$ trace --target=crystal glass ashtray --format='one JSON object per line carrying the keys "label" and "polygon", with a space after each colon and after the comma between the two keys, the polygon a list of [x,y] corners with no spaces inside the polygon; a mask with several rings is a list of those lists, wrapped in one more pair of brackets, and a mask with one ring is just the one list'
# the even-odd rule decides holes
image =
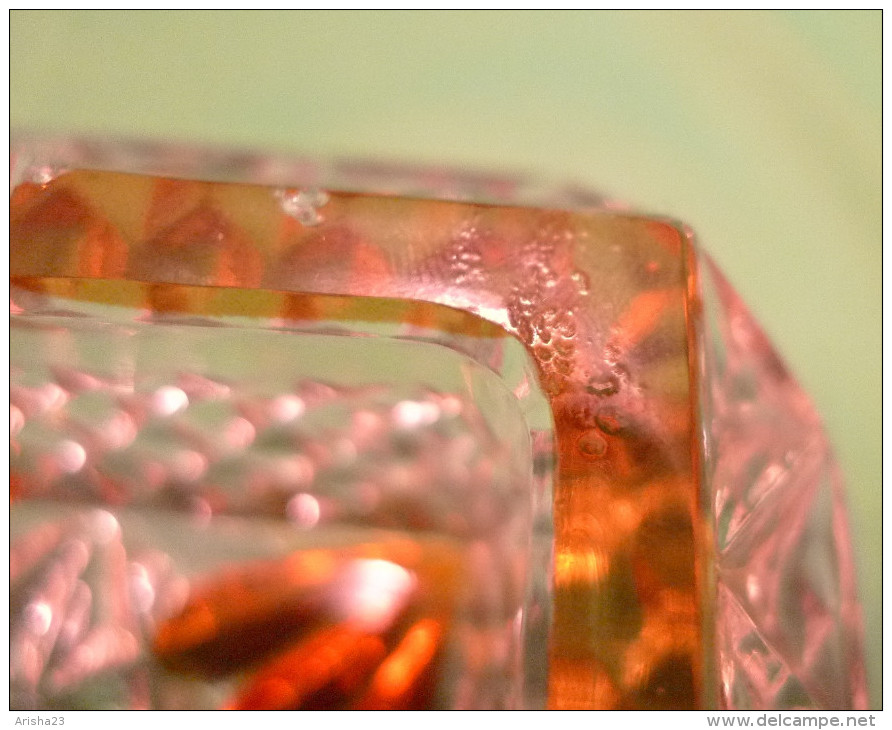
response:
{"label": "crystal glass ashtray", "polygon": [[818,416],[737,296],[683,225],[614,208],[578,189],[540,190],[507,179],[392,166],[307,162],[168,146],[28,140],[14,147],[11,200],[10,483],[10,701],[13,709],[864,709],[866,702],[860,622],[840,477]]}

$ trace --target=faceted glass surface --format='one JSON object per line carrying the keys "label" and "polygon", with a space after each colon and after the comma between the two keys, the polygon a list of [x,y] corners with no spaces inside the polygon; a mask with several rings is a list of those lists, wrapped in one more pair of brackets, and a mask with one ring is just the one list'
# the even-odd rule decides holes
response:
{"label": "faceted glass surface", "polygon": [[[76,615],[93,615],[79,576],[92,571],[85,550],[42,536],[56,530],[129,556],[128,525],[115,509],[166,509],[164,520],[203,519],[196,536],[223,568],[193,568],[159,537],[147,545],[164,555],[163,570],[124,556],[106,572],[132,570],[179,586],[176,601],[147,577],[130,589],[160,597],[143,618],[143,644],[117,633],[102,646],[131,652],[105,670],[135,696],[232,706],[391,706],[486,706],[627,709],[838,707],[863,705],[857,613],[840,496],[820,424],[761,336],[737,313],[736,300],[698,257],[687,230],[670,222],[599,208],[597,197],[566,191],[534,208],[394,195],[409,194],[502,202],[519,194],[511,181],[412,171],[403,178],[378,168],[274,163],[265,158],[75,145],[27,148],[15,159],[11,222],[14,333],[19,333],[23,401],[14,408],[13,494],[24,555],[53,555],[62,568],[27,560]],[[38,703],[58,648],[54,616],[24,591],[18,612],[40,667],[27,677]],[[278,530],[287,535],[275,551],[232,561],[213,537],[233,516],[276,522],[250,542],[257,550]],[[341,420],[311,437],[274,424],[277,406],[312,414],[302,388],[331,394]],[[280,341],[302,362],[334,328],[351,335],[349,353],[315,357],[323,370],[302,379],[274,369]],[[381,529],[380,518],[411,544],[356,540],[331,552],[328,529]],[[99,372],[142,336],[153,343],[157,356],[126,355],[123,381]],[[485,463],[470,492],[452,472],[464,448]],[[346,442],[359,465],[330,484],[322,477]],[[384,617],[372,627],[344,609],[371,593]],[[285,637],[269,626],[270,607],[286,602],[294,613]],[[401,339],[390,372],[370,334]],[[328,384],[346,365],[364,373],[360,386]],[[54,518],[86,502],[103,510],[72,522]],[[391,467],[364,460],[363,438],[374,455],[389,441]],[[471,371],[495,377],[499,397],[481,394]],[[267,437],[283,459],[251,456]],[[418,339],[450,347],[441,365]],[[123,168],[167,177],[81,170],[90,166]],[[233,447],[249,461],[239,468],[227,461]],[[404,454],[402,421],[417,444]],[[320,463],[300,449],[319,442]],[[343,192],[370,186],[385,196]],[[444,413],[458,431],[442,434]],[[456,350],[470,363],[449,367]],[[66,409],[80,400],[87,419]],[[388,487],[372,490],[382,468]],[[198,181],[201,176],[261,183]],[[397,366],[417,356],[424,367]]]}
{"label": "faceted glass surface", "polygon": [[[287,709],[292,708],[512,707],[541,705],[546,690],[542,638],[548,631],[547,567],[550,555],[551,453],[532,453],[535,445],[550,449],[551,431],[546,404],[521,346],[492,327],[472,339],[415,326],[409,339],[383,317],[408,309],[369,299],[362,310],[378,310],[381,321],[370,326],[328,318],[329,334],[314,333],[311,324],[249,317],[251,292],[210,290],[216,314],[162,313],[109,303],[147,293],[142,285],[46,279],[13,289],[11,386],[12,458],[12,705],[22,708],[106,707]],[[338,655],[333,666],[319,670],[319,652]],[[178,297],[207,297],[208,291],[178,287]],[[340,675],[357,662],[350,687],[340,687]],[[391,677],[407,661],[411,666],[399,683]],[[305,305],[339,306],[319,296]],[[433,324],[440,307],[425,306]]]}
{"label": "faceted glass surface", "polygon": [[701,265],[705,318],[703,399],[705,436],[704,478],[713,511],[716,547],[716,630],[720,706],[730,709],[866,709],[867,701],[861,642],[861,627],[841,477],[816,411],[775,353],[747,309],[712,262],[703,255]]}

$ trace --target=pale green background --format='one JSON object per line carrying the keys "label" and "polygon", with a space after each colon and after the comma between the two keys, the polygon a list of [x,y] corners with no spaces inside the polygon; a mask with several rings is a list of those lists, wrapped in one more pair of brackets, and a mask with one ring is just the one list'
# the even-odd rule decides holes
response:
{"label": "pale green background", "polygon": [[643,208],[680,217],[692,224],[773,336],[823,412],[848,479],[866,623],[873,706],[880,706],[881,566],[881,11],[795,12],[153,12],[11,12],[11,123],[20,127],[258,146],[323,155],[373,156],[532,172],[600,187]]}

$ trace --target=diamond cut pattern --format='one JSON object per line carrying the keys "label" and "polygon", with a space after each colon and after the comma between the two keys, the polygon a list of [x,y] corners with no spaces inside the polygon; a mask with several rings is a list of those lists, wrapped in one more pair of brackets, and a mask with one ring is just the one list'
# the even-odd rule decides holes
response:
{"label": "diamond cut pattern", "polygon": [[[676,226],[630,216],[480,206],[335,193],[320,197],[296,190],[296,199],[329,200],[321,211],[293,211],[288,190],[74,172],[47,184],[89,202],[127,240],[126,277],[148,281],[150,320],[164,325],[164,312],[192,314],[199,325],[212,288],[242,286],[256,290],[258,302],[280,288],[301,296],[311,293],[422,299],[478,314],[518,337],[534,357],[556,421],[560,471],[555,506],[555,613],[548,703],[553,707],[653,708],[702,706],[701,643],[703,581],[713,560],[717,566],[719,607],[715,629],[724,683],[722,701],[731,708],[863,706],[857,614],[840,487],[817,416],[734,294],[705,261],[702,273],[708,284],[707,370],[700,370],[704,392],[693,394],[688,361],[699,355],[692,337],[700,302],[691,298],[688,239]],[[266,482],[247,484],[250,502],[281,512],[278,471],[300,487],[308,470],[275,452],[276,445],[298,445],[301,435],[263,429],[255,414],[194,407],[203,397],[161,376],[153,402],[122,401],[124,416],[138,421],[145,437],[139,481],[152,489],[164,484],[188,497],[199,470],[226,493],[223,475],[236,473],[233,496],[252,470],[273,475]],[[22,256],[13,267],[23,276],[100,276],[103,246],[88,241],[63,209],[45,209],[46,227],[16,232],[17,252],[39,240],[38,256]],[[68,498],[80,458],[69,443],[91,445],[80,434],[61,443],[48,462],[67,473],[47,477]],[[715,509],[717,545],[702,540],[698,489],[704,486]],[[239,473],[230,461],[249,437],[272,448]],[[708,441],[691,443],[694,406],[703,401]],[[288,318],[325,319],[315,304],[281,308]],[[37,431],[24,403],[12,416],[19,429]],[[705,446],[705,485],[691,468],[698,446]],[[410,467],[379,474],[389,485],[408,480]],[[313,518],[298,498],[295,515]],[[207,492],[207,504],[231,497]],[[22,196],[48,194],[25,185]],[[160,414],[165,424],[146,421],[145,414]],[[194,405],[183,413],[177,392]],[[258,491],[274,497],[272,505],[257,499]],[[52,258],[58,248],[65,255],[58,267]],[[407,513],[400,500],[392,512]],[[331,448],[322,461],[338,458]]]}
{"label": "diamond cut pattern", "polygon": [[[721,586],[718,591],[717,607],[725,622],[725,629],[719,641],[721,691],[729,708],[762,708],[777,707],[807,709],[814,708],[809,697],[785,661],[771,645],[767,643],[749,615],[740,605],[732,593]],[[799,698],[797,705],[788,704],[791,694]]]}
{"label": "diamond cut pattern", "polygon": [[716,629],[718,660],[722,678],[720,702],[730,709],[781,709],[795,707],[836,710],[866,707],[866,690],[860,650],[861,635],[841,484],[816,413],[737,296],[708,258],[702,257],[704,303],[707,310],[705,338],[704,419],[707,431],[706,488],[715,505],[717,549],[718,608]]}

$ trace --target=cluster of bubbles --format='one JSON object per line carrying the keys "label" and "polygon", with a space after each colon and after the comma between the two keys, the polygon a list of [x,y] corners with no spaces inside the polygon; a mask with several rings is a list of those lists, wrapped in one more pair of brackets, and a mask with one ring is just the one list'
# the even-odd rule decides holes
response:
{"label": "cluster of bubbles", "polygon": [[347,520],[460,533],[486,531],[512,511],[511,500],[520,498],[525,488],[509,452],[468,397],[412,387],[401,393],[373,386],[348,388],[305,379],[275,395],[254,395],[235,385],[185,373],[174,381],[138,393],[98,376],[68,371],[58,373],[53,381],[31,386],[12,380],[10,414],[14,493],[20,498],[39,498],[103,504],[133,504],[189,512],[204,520],[221,513],[283,517],[301,527]]}

